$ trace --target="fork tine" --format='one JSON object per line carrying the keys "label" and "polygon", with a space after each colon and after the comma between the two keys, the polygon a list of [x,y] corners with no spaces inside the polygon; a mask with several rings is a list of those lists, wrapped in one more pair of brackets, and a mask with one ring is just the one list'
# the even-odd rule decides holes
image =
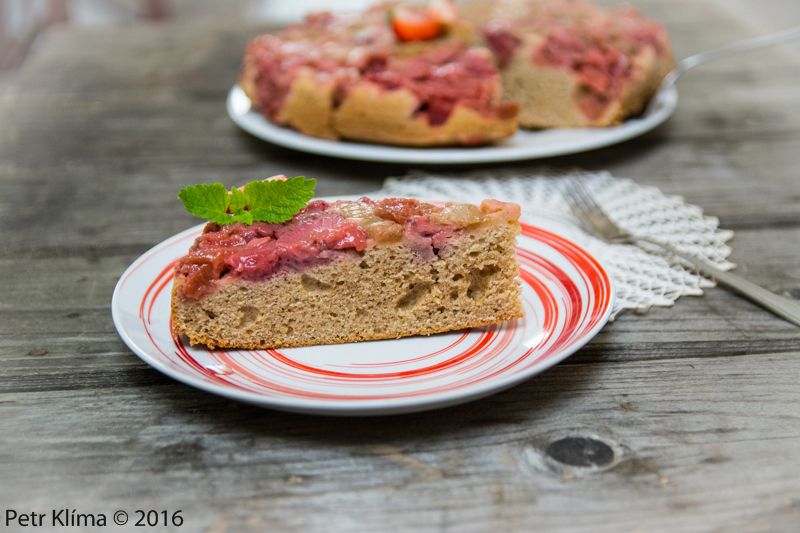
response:
{"label": "fork tine", "polygon": [[606,216],[601,207],[596,202],[593,196],[588,190],[582,180],[577,178],[572,178],[568,181],[571,191],[581,200],[579,200],[588,211],[594,215],[601,216]]}
{"label": "fork tine", "polygon": [[564,181],[564,185],[562,189],[565,198],[573,211],[587,230],[595,236],[606,241],[626,240],[631,236],[615,224],[602,209],[588,190],[580,178],[571,178]]}
{"label": "fork tine", "polygon": [[581,194],[576,189],[575,184],[576,178],[570,178],[562,180],[561,187],[564,199],[567,201],[572,212],[579,220],[582,226],[585,230],[598,237],[603,237],[597,234],[595,226],[588,214],[589,208],[586,204]]}

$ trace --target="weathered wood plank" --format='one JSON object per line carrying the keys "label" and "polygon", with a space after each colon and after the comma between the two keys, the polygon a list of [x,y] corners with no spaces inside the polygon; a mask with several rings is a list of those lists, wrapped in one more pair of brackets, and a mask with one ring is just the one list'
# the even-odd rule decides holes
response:
{"label": "weathered wood plank", "polygon": [[[18,394],[2,406],[6,416],[0,418],[0,474],[15,486],[0,485],[0,498],[9,505],[45,509],[64,506],[110,513],[119,508],[182,508],[190,530],[208,529],[215,520],[227,520],[227,530],[311,530],[394,531],[416,528],[422,531],[475,531],[519,529],[542,531],[704,531],[764,523],[760,531],[784,531],[798,519],[797,477],[800,473],[800,399],[796,386],[800,352],[721,359],[695,359],[560,366],[501,395],[462,406],[429,413],[372,419],[335,419],[284,414],[233,403],[174,383],[166,386]],[[548,444],[572,436],[591,437],[609,445],[615,453],[610,464],[600,467],[570,467],[545,454]]]}

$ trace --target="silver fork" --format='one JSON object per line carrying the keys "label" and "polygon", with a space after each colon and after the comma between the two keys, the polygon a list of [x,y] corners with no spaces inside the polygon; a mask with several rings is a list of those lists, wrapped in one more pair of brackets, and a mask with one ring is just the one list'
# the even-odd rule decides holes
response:
{"label": "silver fork", "polygon": [[562,191],[567,202],[586,230],[596,237],[607,242],[617,244],[635,244],[642,241],[655,245],[694,265],[701,273],[714,277],[718,282],[734,289],[751,300],[777,315],[794,324],[800,326],[800,305],[773,293],[734,274],[717,269],[703,260],[677,250],[669,244],[641,235],[633,235],[616,225],[600,207],[580,179],[573,178],[564,180]]}

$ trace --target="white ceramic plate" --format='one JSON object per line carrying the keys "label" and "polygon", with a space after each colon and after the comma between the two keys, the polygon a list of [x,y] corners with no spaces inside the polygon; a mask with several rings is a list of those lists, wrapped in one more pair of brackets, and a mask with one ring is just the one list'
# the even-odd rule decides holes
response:
{"label": "white ceramic plate", "polygon": [[167,240],[145,253],[125,271],[115,289],[112,302],[113,321],[124,342],[145,362],[174,379],[206,391],[253,404],[288,411],[335,415],[373,415],[420,411],[461,403],[506,389],[558,363],[587,343],[606,324],[615,298],[611,277],[593,257],[576,245],[556,235],[524,223],[517,251],[520,262],[526,318],[494,325],[427,336],[334,345],[275,350],[214,349],[189,345],[185,338],[173,336],[170,317],[170,299],[174,262],[185,253],[204,226],[193,227]]}
{"label": "white ceramic plate", "polygon": [[400,163],[427,164],[457,164],[503,162],[550,157],[587,151],[619,143],[646,133],[663,123],[675,110],[678,100],[677,90],[672,86],[657,109],[642,117],[625,121],[621,126],[602,128],[563,128],[534,131],[521,130],[512,137],[498,144],[483,147],[429,148],[405,148],[344,141],[336,142],[307,136],[290,129],[277,126],[267,121],[262,115],[251,108],[251,101],[236,84],[229,93],[227,101],[228,113],[235,123],[250,134],[277,145],[305,152],[348,159]]}

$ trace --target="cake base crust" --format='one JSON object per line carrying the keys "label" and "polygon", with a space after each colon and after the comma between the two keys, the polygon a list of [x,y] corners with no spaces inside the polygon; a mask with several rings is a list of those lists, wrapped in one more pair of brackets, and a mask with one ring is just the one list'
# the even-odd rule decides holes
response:
{"label": "cake base crust", "polygon": [[633,58],[635,76],[625,81],[620,97],[609,104],[598,117],[589,117],[579,108],[582,87],[568,71],[556,68],[538,66],[529,59],[533,53],[533,46],[522,48],[516,52],[512,60],[501,72],[505,98],[519,102],[520,108],[519,123],[521,128],[536,129],[558,127],[603,127],[620,125],[625,119],[640,114],[664,78],[675,65],[671,55],[660,58],[649,47]]}
{"label": "cake base crust", "polygon": [[430,126],[426,118],[414,115],[419,101],[407,90],[386,91],[366,82],[356,87],[334,113],[334,128],[342,137],[350,140],[411,146],[435,146],[483,144],[497,141],[513,135],[517,128],[516,112],[509,119],[487,117],[467,107],[457,105],[445,123],[439,126]]}
{"label": "cake base crust", "polygon": [[300,73],[293,84],[284,104],[279,113],[278,119],[281,123],[290,125],[302,133],[315,137],[331,140],[339,140],[339,135],[333,125],[333,101],[334,85],[330,82],[321,82],[316,80],[312,70],[308,69]]}
{"label": "cake base crust", "polygon": [[429,260],[421,260],[409,246],[400,243],[377,246],[362,253],[352,251],[347,259],[309,268],[301,272],[287,272],[257,283],[239,280],[224,285],[215,292],[196,300],[185,299],[180,292],[180,282],[177,278],[172,297],[173,330],[175,334],[186,334],[192,343],[218,347],[255,349],[284,348],[394,338],[481,326],[519,318],[524,315],[518,265],[513,247],[521,226],[512,221],[479,231],[470,232]]}
{"label": "cake base crust", "polygon": [[619,125],[626,119],[642,112],[664,78],[675,66],[673,51],[663,27],[643,17],[630,7],[604,8],[592,1],[552,0],[474,0],[459,7],[461,15],[477,27],[472,44],[493,49],[500,68],[504,99],[516,101],[520,108],[519,123],[521,128],[536,129],[559,127],[603,127]]}
{"label": "cake base crust", "polygon": [[[387,91],[369,83],[362,83],[355,86],[339,105],[334,105],[334,84],[317,80],[310,68],[300,73],[291,88],[277,118],[282,125],[289,126],[305,135],[332,140],[346,139],[350,140],[393,145],[422,147],[489,144],[511,136],[517,131],[517,107],[504,104],[504,110],[511,116],[505,117],[488,116],[462,105],[457,105],[443,125],[431,126],[424,117],[415,115],[419,102],[411,92],[404,89]],[[245,68],[240,79],[240,85],[252,102],[257,102],[254,76],[256,70]]]}

